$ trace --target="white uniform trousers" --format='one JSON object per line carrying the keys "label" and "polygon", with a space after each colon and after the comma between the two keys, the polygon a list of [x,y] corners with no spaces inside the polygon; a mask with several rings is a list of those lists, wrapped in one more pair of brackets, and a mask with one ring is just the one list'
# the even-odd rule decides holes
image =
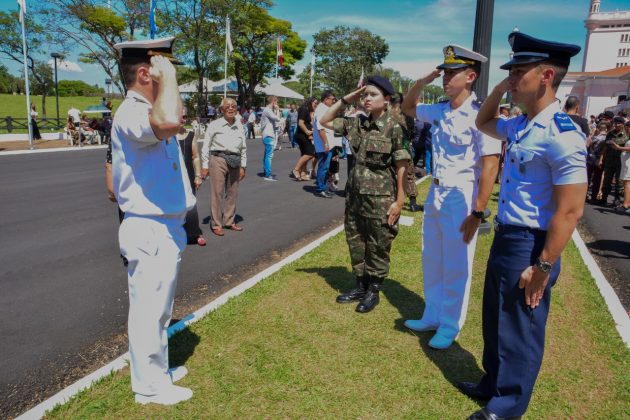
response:
{"label": "white uniform trousers", "polygon": [[432,184],[425,203],[423,228],[422,255],[425,308],[422,320],[428,324],[437,327],[440,334],[446,337],[455,338],[463,326],[466,316],[472,272],[472,267],[477,237],[477,233],[468,246],[463,240],[463,234],[459,230],[464,219],[471,213],[473,200],[476,196],[477,190],[476,185],[471,182],[463,187],[446,187]]}
{"label": "white uniform trousers", "polygon": [[130,301],[128,323],[129,348],[131,361],[131,380],[133,392],[144,395],[154,395],[172,384],[169,373],[167,329],[170,323],[181,256],[186,244],[186,237],[181,218],[151,218],[128,215],[122,223],[119,230],[120,253],[128,259],[128,284]]}

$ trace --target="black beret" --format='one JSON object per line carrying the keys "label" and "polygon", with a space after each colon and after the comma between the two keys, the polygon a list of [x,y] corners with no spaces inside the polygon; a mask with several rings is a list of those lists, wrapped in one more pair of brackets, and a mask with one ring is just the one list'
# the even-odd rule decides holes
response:
{"label": "black beret", "polygon": [[614,118],[614,113],[611,111],[605,111],[603,114],[603,116],[610,119]]}
{"label": "black beret", "polygon": [[525,64],[553,60],[569,67],[571,57],[577,55],[582,48],[576,45],[538,39],[520,32],[513,32],[509,35],[508,39],[513,51],[512,59],[508,62],[499,67],[507,71],[514,65]]}
{"label": "black beret", "polygon": [[624,118],[620,116],[617,116],[613,118],[613,121],[616,123],[625,123],[625,119]]}
{"label": "black beret", "polygon": [[384,95],[394,95],[396,92],[390,81],[386,78],[381,76],[369,76],[366,81],[366,85],[372,85],[378,88],[382,91]]}

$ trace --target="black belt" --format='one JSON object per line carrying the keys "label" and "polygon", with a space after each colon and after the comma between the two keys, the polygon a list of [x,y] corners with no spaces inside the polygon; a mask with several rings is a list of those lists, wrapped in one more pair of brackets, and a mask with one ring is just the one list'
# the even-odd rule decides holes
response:
{"label": "black belt", "polygon": [[224,155],[228,155],[241,156],[239,155],[241,154],[237,153],[222,151],[210,151],[211,155],[220,157]]}
{"label": "black belt", "polygon": [[494,228],[495,232],[499,232],[503,233],[510,232],[522,232],[526,231],[535,234],[545,234],[548,232],[545,230],[530,227],[507,224],[502,223],[497,220],[496,215],[493,220]]}

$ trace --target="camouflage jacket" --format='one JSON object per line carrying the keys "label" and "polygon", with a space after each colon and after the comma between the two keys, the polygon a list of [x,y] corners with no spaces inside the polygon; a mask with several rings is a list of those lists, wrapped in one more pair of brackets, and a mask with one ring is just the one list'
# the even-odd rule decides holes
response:
{"label": "camouflage jacket", "polygon": [[[610,145],[606,144],[603,160],[604,166],[615,166],[620,165],[621,151],[614,149]],[[614,142],[619,146],[623,147],[627,141],[627,137],[623,129],[619,132],[612,131],[607,134],[606,139],[606,143],[610,143]]]}
{"label": "camouflage jacket", "polygon": [[336,136],[342,136],[346,137],[357,162],[349,176],[346,190],[347,206],[354,205],[361,207],[356,209],[365,216],[374,215],[384,216],[396,196],[396,182],[395,163],[398,161],[411,160],[409,141],[406,130],[388,113],[384,113],[378,120],[372,122],[368,117],[362,116],[350,118],[336,118],[333,124]]}

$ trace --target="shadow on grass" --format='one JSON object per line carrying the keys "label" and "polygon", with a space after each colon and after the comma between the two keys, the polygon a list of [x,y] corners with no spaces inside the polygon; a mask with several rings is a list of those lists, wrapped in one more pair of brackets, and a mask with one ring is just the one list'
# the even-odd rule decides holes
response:
{"label": "shadow on grass", "polygon": [[[445,378],[454,386],[459,381],[468,381],[475,382],[479,380],[483,374],[473,354],[463,348],[456,341],[448,350],[435,350],[428,346],[428,341],[433,336],[433,332],[421,333],[415,333],[407,329],[404,325],[404,320],[420,318],[425,306],[424,301],[419,295],[393,279],[387,278],[383,286],[383,295],[398,311],[401,317],[394,321],[394,330],[415,335],[419,338],[419,346],[425,354],[440,370]],[[346,267],[338,266],[330,266],[328,267],[314,267],[298,269],[298,271],[317,274],[325,280],[332,288],[340,293],[344,293],[356,287],[355,277]]]}
{"label": "shadow on grass", "polygon": [[440,369],[445,379],[455,386],[457,381],[468,381],[475,382],[479,380],[483,374],[473,354],[455,342],[447,350],[437,350],[429,347],[428,342],[435,332],[416,333],[404,327],[404,321],[408,319],[419,319],[424,311],[425,303],[421,296],[410,290],[394,279],[389,279],[385,282],[384,293],[390,303],[399,311],[401,318],[395,320],[395,329],[418,337],[420,347],[430,361]]}
{"label": "shadow on grass", "polygon": [[188,328],[185,328],[178,332],[169,339],[169,363],[170,367],[175,367],[184,365],[188,358],[192,356],[196,347],[200,342],[200,337]]}

